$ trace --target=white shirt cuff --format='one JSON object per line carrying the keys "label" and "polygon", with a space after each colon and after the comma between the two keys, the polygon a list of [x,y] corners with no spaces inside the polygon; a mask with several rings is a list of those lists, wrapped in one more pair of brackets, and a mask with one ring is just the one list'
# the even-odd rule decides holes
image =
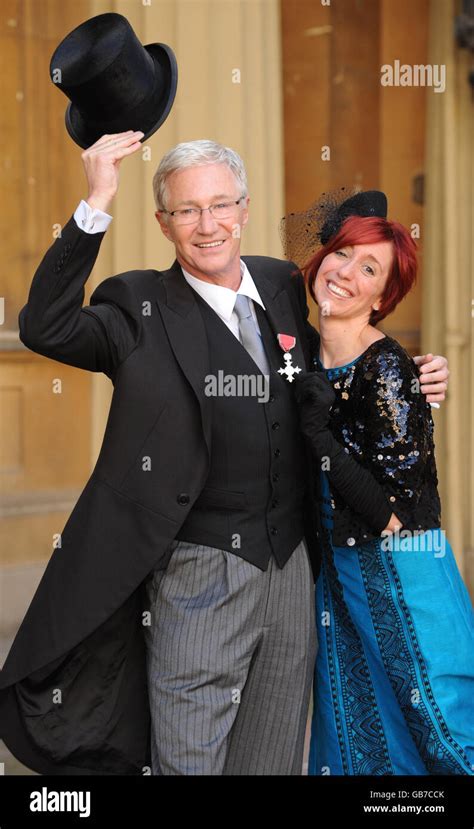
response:
{"label": "white shirt cuff", "polygon": [[106,231],[113,217],[97,208],[92,208],[85,200],[81,200],[74,214],[74,218],[79,228],[87,233],[93,234]]}

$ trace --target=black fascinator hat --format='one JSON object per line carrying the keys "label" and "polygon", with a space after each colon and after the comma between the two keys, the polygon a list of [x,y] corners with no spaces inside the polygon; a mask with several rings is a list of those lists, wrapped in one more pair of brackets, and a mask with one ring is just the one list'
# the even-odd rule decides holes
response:
{"label": "black fascinator hat", "polygon": [[175,97],[177,85],[177,65],[175,56],[170,47],[162,43],[141,44],[127,19],[118,13],[105,13],[86,20],[67,35],[56,48],[50,60],[50,76],[52,81],[70,100],[65,116],[67,130],[75,142],[84,149],[91,146],[101,135],[122,132],[130,129],[144,131],[143,142],[162,125],[170,111]]}
{"label": "black fascinator hat", "polygon": [[350,216],[370,217],[375,216],[387,218],[388,207],[386,195],[378,190],[358,191],[354,188],[340,187],[340,188],[324,193],[305,211],[286,215],[280,222],[280,235],[286,257],[301,267],[306,263],[321,245],[325,245],[339,230],[344,220]]}

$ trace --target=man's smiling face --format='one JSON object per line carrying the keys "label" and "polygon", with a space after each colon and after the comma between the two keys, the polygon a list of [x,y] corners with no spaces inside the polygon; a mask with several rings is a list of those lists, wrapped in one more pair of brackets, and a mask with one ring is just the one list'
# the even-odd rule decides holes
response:
{"label": "man's smiling face", "polygon": [[[226,282],[240,274],[240,239],[241,231],[248,221],[248,207],[249,198],[245,197],[235,208],[229,218],[216,220],[207,209],[202,212],[199,221],[192,224],[180,224],[171,216],[157,211],[155,215],[165,236],[175,245],[177,259],[184,269],[196,277],[212,283]],[[192,207],[205,207],[224,202],[236,201],[241,195],[236,177],[226,164],[209,164],[186,168],[173,172],[166,181],[166,207],[168,211]]]}

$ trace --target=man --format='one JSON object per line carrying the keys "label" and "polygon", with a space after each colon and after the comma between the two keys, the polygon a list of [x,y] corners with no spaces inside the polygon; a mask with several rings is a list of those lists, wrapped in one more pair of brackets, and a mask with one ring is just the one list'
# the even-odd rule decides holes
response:
{"label": "man", "polygon": [[[293,367],[309,368],[308,336],[317,336],[308,323],[304,284],[291,263],[265,257],[240,257],[240,235],[249,218],[245,168],[236,152],[206,140],[178,145],[164,157],[155,176],[156,217],[165,236],[174,244],[177,259],[168,271],[133,271],[108,278],[95,289],[89,306],[82,308],[83,287],[94,265],[110,216],[107,212],[118,188],[118,171],[122,159],[140,148],[140,135],[132,132],[103,137],[82,154],[90,192],[42,260],[33,280],[27,304],[20,313],[21,341],[40,354],[85,369],[107,373],[115,387],[102,448],[91,476],[62,533],[62,547],[53,554],[0,676],[0,734],[19,759],[42,773],[142,773],[148,765],[156,775],[301,774],[305,729],[316,650],[313,586],[320,565],[307,463],[291,386],[284,372],[281,343],[291,343]],[[444,358],[432,359],[430,392],[443,399],[447,373]],[[269,380],[244,387],[258,393],[219,392],[219,378],[253,378]]]}

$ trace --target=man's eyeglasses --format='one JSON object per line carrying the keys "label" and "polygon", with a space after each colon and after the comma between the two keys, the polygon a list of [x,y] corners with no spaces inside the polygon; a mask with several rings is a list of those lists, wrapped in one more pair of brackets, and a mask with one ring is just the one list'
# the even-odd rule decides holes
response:
{"label": "man's eyeglasses", "polygon": [[172,217],[176,224],[192,224],[198,222],[204,210],[208,210],[216,220],[229,218],[236,213],[236,208],[245,196],[241,196],[240,198],[234,201],[223,202],[211,205],[205,208],[191,207],[178,209],[173,211],[162,210],[157,212],[166,213]]}

